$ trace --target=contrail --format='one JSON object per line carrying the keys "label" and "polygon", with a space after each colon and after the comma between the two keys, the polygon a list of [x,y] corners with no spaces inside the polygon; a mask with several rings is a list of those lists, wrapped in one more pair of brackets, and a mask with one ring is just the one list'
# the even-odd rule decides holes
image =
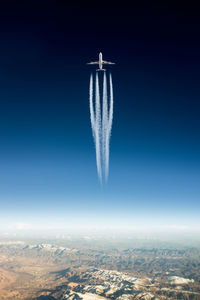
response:
{"label": "contrail", "polygon": [[106,138],[105,145],[105,180],[107,183],[109,171],[109,153],[110,139],[112,126],[113,116],[113,89],[112,80],[112,76],[110,73],[110,99],[109,110],[109,114],[107,118]]}
{"label": "contrail", "polygon": [[96,71],[96,95],[95,100],[96,98],[95,107],[95,113],[96,117],[95,126],[95,137],[96,153],[96,157],[97,169],[100,181],[101,183],[102,181],[102,175],[101,156],[101,119],[101,115],[100,100],[99,83],[98,74]]}
{"label": "contrail", "polygon": [[104,171],[106,174],[107,159],[106,155],[107,149],[107,138],[108,120],[108,111],[107,94],[107,81],[106,72],[104,72],[103,81],[103,110],[102,127],[102,153],[103,161]]}
{"label": "contrail", "polygon": [[[102,106],[101,104],[98,72],[96,72],[95,89],[95,114],[94,112],[93,82],[93,75],[91,74],[90,78],[89,93],[89,97],[90,115],[92,131],[95,143],[96,153],[96,158],[97,170],[100,181],[105,180],[103,181],[107,182],[109,170],[109,148],[113,116],[113,92],[112,77],[110,73],[109,80],[109,97],[110,99],[108,108],[108,97],[107,78],[106,73],[104,70],[103,81],[102,102]],[[102,108],[102,114],[101,111],[101,106]]]}
{"label": "contrail", "polygon": [[90,79],[89,95],[90,114],[91,123],[92,131],[94,139],[95,141],[95,118],[94,113],[93,98],[93,76],[91,72]]}
{"label": "contrail", "polygon": [[113,117],[113,101],[114,103],[113,98],[113,91],[112,76],[110,72],[110,104],[109,119],[108,125],[109,129],[109,134],[111,134],[112,125]]}

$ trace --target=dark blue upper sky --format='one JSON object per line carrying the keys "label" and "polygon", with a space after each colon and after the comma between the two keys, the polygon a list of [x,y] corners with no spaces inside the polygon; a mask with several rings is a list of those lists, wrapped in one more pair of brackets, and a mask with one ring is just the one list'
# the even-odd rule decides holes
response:
{"label": "dark blue upper sky", "polygon": [[[199,92],[200,46],[199,33],[200,23],[197,13],[189,7],[167,6],[160,4],[140,2],[131,8],[125,5],[112,6],[101,2],[77,5],[62,1],[43,1],[39,4],[27,2],[19,4],[10,2],[7,7],[2,7],[0,15],[0,183],[1,219],[9,224],[15,222],[41,223],[51,224],[51,218],[77,223],[76,217],[83,222],[90,219],[92,224],[115,224],[120,221],[129,225],[148,223],[159,226],[172,224],[192,226],[199,226],[198,215],[200,192],[200,107]],[[110,154],[110,172],[109,181],[106,187],[100,187],[96,173],[95,154],[90,125],[88,97],[89,76],[92,69],[86,63],[96,58],[101,50],[106,59],[118,63],[112,69],[114,89],[114,115]]]}

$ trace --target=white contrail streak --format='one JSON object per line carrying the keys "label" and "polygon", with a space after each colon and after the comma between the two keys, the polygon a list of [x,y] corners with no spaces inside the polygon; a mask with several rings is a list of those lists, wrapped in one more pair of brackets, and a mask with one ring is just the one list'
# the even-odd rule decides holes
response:
{"label": "white contrail streak", "polygon": [[110,73],[109,80],[109,108],[108,105],[108,96],[107,79],[106,72],[104,72],[103,79],[102,105],[102,114],[101,111],[101,107],[98,72],[96,72],[95,89],[95,111],[94,113],[93,86],[93,75],[91,74],[90,78],[89,93],[89,97],[90,115],[92,131],[95,143],[96,152],[96,156],[97,172],[101,183],[103,178],[106,182],[108,178],[109,168],[109,148],[113,116],[113,92],[112,77]]}
{"label": "white contrail streak", "polygon": [[92,131],[94,139],[95,141],[95,119],[94,112],[93,97],[93,76],[91,72],[90,79],[89,94],[89,99],[90,111],[90,115],[91,123]]}
{"label": "white contrail streak", "polygon": [[110,72],[110,102],[109,117],[108,125],[109,131],[109,135],[111,135],[112,124],[113,118],[113,102],[114,104],[113,97],[113,91],[112,76]]}
{"label": "white contrail streak", "polygon": [[106,159],[107,145],[107,137],[108,119],[108,111],[107,94],[107,81],[106,72],[104,72],[103,81],[103,109],[102,126],[102,154],[103,162],[104,172],[106,172],[106,167],[107,163]]}
{"label": "white contrail streak", "polygon": [[95,113],[96,117],[95,128],[95,137],[96,153],[96,157],[97,169],[100,181],[101,183],[102,181],[102,175],[101,156],[101,142],[100,144],[101,138],[101,115],[100,100],[99,83],[98,72],[96,72],[96,95],[95,100],[96,98],[95,107]]}
{"label": "white contrail streak", "polygon": [[106,138],[105,145],[105,181],[109,180],[108,179],[109,169],[109,153],[110,139],[112,126],[113,114],[113,89],[112,80],[112,76],[110,73],[110,99],[109,110],[109,114],[107,118]]}

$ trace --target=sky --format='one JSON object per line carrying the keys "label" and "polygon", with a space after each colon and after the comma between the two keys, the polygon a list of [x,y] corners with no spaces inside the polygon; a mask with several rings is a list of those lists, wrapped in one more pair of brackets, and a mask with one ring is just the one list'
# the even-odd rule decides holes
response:
{"label": "sky", "polygon": [[[103,2],[75,4],[70,1],[50,1],[38,3],[33,1],[17,3],[11,1],[0,11],[0,221],[1,230],[40,228],[136,228],[168,228],[180,230],[200,230],[200,106],[199,73],[200,61],[199,18],[194,8],[175,5],[169,6],[152,2],[140,2],[131,7],[119,4],[105,6]],[[95,152],[90,123],[89,106],[89,77],[94,68],[85,64],[96,59],[101,50],[105,59],[116,62],[112,69],[114,96],[114,114],[110,150],[110,171],[108,183],[102,186],[99,182],[96,169]]]}

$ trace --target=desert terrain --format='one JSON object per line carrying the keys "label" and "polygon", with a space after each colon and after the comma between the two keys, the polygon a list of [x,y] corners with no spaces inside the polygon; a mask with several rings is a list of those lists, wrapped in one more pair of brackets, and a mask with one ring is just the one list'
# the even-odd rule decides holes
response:
{"label": "desert terrain", "polygon": [[41,299],[83,299],[87,300],[104,299],[114,299],[118,300],[139,299],[153,300],[158,299],[200,299],[200,248],[196,247],[175,247],[163,245],[158,243],[157,247],[152,247],[149,242],[139,247],[139,243],[122,243],[116,240],[96,239],[83,237],[78,239],[74,239],[28,240],[29,239],[14,240],[2,239],[0,242],[0,299],[18,299],[22,300]]}

